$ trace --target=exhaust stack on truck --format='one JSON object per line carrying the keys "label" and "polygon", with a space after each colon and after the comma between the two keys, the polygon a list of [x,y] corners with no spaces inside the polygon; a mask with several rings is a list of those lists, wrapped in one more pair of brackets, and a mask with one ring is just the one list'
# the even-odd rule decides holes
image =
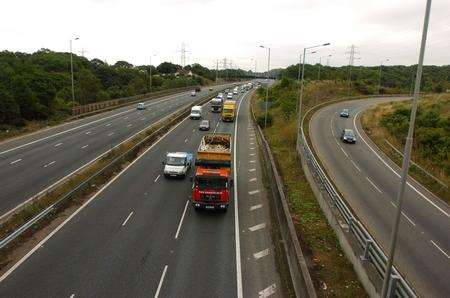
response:
{"label": "exhaust stack on truck", "polygon": [[226,211],[230,200],[230,189],[233,182],[231,178],[231,134],[206,134],[202,139],[199,146],[195,163],[196,165],[196,171],[193,178],[192,193],[192,203],[195,209],[218,209]]}

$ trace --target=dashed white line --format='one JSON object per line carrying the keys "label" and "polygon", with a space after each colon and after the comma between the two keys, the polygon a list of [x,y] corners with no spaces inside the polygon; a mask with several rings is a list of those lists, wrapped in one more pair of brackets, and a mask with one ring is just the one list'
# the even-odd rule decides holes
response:
{"label": "dashed white line", "polygon": [[442,249],[432,240],[429,241],[443,254],[448,258],[446,259],[450,259],[450,256]]}
{"label": "dashed white line", "polygon": [[262,290],[258,293],[258,297],[260,298],[264,298],[268,297],[272,295],[276,292],[276,284],[273,284],[268,287]]}
{"label": "dashed white line", "polygon": [[129,219],[130,219],[134,212],[132,211],[125,220],[122,224],[122,226],[125,226]]}
{"label": "dashed white line", "polygon": [[179,239],[178,238],[181,228],[182,224],[186,213],[189,202],[189,200],[187,200],[185,206],[184,210],[182,214],[182,216],[179,223],[175,236],[175,239]]}
{"label": "dashed white line", "polygon": [[132,125],[133,124],[129,124],[125,127],[131,127]]}
{"label": "dashed white line", "polygon": [[248,149],[253,150],[255,149],[255,147],[251,147]]}
{"label": "dashed white line", "polygon": [[188,141],[187,137],[184,141],[186,144]]}
{"label": "dashed white line", "polygon": [[160,177],[162,175],[158,175],[154,180],[154,182],[158,182],[157,181]]}
{"label": "dashed white line", "polygon": [[340,148],[342,152],[343,152],[346,157],[348,157],[348,155],[341,146]]}
{"label": "dashed white line", "polygon": [[74,292],[73,294],[71,294],[69,298],[74,298],[75,296]]}
{"label": "dashed white line", "polygon": [[261,191],[257,190],[255,190],[247,192],[250,194],[248,195],[253,195],[258,193]]}
{"label": "dashed white line", "polygon": [[249,156],[255,156],[257,154],[253,153],[250,153]]}
{"label": "dashed white line", "polygon": [[129,118],[128,116],[127,116],[122,119],[126,119],[125,120]]}
{"label": "dashed white line", "polygon": [[111,136],[115,133],[113,132],[112,132],[107,135],[110,136]]}
{"label": "dashed white line", "polygon": [[249,145],[254,145],[254,142],[250,142]]}
{"label": "dashed white line", "polygon": [[248,170],[250,171],[248,172],[253,172],[257,169],[253,168]]}
{"label": "dashed white line", "polygon": [[55,163],[57,161],[53,161],[43,166],[45,168],[46,168],[51,165]]}
{"label": "dashed white line", "polygon": [[256,204],[258,205],[254,205],[250,207],[250,211],[252,211],[262,208],[262,204]]}
{"label": "dashed white line", "polygon": [[19,158],[20,159],[18,159],[14,161],[10,162],[10,165],[17,163],[23,160]]}
{"label": "dashed white line", "polygon": [[142,121],[146,119],[146,117],[142,117],[140,120]]}
{"label": "dashed white line", "polygon": [[[407,220],[412,226],[416,226],[415,225],[414,221],[407,216],[405,212],[402,211],[401,213]],[[392,201],[390,201],[391,205],[395,208],[397,208],[397,205]]]}
{"label": "dashed white line", "polygon": [[266,223],[262,223],[257,225],[256,225],[249,228],[249,230],[253,232],[258,230],[263,229],[266,227]]}
{"label": "dashed white line", "polygon": [[58,143],[54,145],[54,147],[58,147],[63,144],[62,142],[60,143]]}
{"label": "dashed white line", "polygon": [[351,162],[356,169],[360,172],[361,172],[361,170],[356,164],[354,161],[350,159]]}
{"label": "dashed white line", "polygon": [[253,178],[249,179],[249,182],[253,182],[257,180],[257,178]]}
{"label": "dashed white line", "polygon": [[162,275],[159,282],[157,290],[154,296],[154,298],[157,298],[159,295],[160,291],[162,287],[163,282],[168,268],[168,265],[165,265]]}
{"label": "dashed white line", "polygon": [[87,135],[91,134],[91,131],[87,131],[85,134]]}
{"label": "dashed white line", "polygon": [[256,163],[256,160],[251,160],[248,162],[252,163]]}
{"label": "dashed white line", "polygon": [[269,249],[265,249],[263,250],[258,252],[253,254],[253,255],[255,259],[259,259],[263,257],[268,255],[269,253]]}
{"label": "dashed white line", "polygon": [[88,147],[89,145],[88,144],[83,146],[82,145],[81,149],[84,149]]}
{"label": "dashed white line", "polygon": [[113,123],[109,123],[104,126],[108,127]]}
{"label": "dashed white line", "polygon": [[366,178],[371,185],[380,193],[384,193],[375,185],[375,183],[371,181],[367,176]]}

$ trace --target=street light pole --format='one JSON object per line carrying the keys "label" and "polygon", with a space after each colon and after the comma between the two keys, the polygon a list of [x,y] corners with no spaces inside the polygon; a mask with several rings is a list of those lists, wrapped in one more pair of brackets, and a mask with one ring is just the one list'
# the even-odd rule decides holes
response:
{"label": "street light pole", "polygon": [[404,196],[404,192],[408,174],[411,150],[412,148],[413,137],[415,121],[417,111],[420,88],[424,55],[426,43],[431,5],[431,0],[427,0],[423,28],[418,64],[414,92],[410,118],[410,122],[404,150],[404,157],[402,163],[402,174],[398,192],[397,195],[397,207],[394,225],[392,229],[389,248],[389,252],[385,275],[383,281],[382,298],[387,297],[391,278],[392,269],[396,246],[398,231],[402,209],[402,205]]}
{"label": "street light pole", "polygon": [[267,122],[268,106],[268,96],[269,80],[270,62],[270,54],[271,50],[269,47],[261,46],[263,45],[259,46],[268,50],[268,57],[267,72],[266,77],[267,81],[266,90],[265,110],[264,128],[268,127],[267,126]]}
{"label": "street light pole", "polygon": [[388,58],[384,60],[382,60],[380,61],[379,74],[379,79],[378,90],[378,94],[380,94],[381,88],[381,80],[382,68],[383,62],[387,62],[391,60]]}
{"label": "street light pole", "polygon": [[[72,44],[73,40],[72,39],[70,39],[70,56],[71,74],[71,80],[72,98],[72,104],[76,103],[75,102],[74,84],[74,80],[73,65],[73,57]],[[79,38],[80,37],[76,37],[74,40],[78,40]]]}

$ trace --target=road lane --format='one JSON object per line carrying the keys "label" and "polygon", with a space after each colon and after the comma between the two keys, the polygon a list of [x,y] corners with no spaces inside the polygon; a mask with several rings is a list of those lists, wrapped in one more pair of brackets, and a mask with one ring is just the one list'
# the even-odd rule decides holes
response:
{"label": "road lane", "polygon": [[[323,108],[314,115],[310,123],[311,139],[314,147],[328,172],[344,197],[371,233],[386,251],[392,222],[395,212],[395,200],[398,188],[399,178],[389,167],[393,169],[399,169],[380,152],[374,153],[365,142],[361,140],[361,135],[357,135],[357,143],[353,145],[349,144],[343,144],[339,139],[341,129],[350,128],[364,136],[360,123],[352,118],[360,112],[373,104],[393,100],[391,99],[367,99],[334,104]],[[449,208],[416,182],[409,178],[410,185],[424,194],[434,203],[432,205],[410,186],[405,190],[405,198],[396,263],[400,270],[413,285],[422,295],[439,296],[450,291],[448,281],[450,277],[450,262],[445,256],[432,247],[431,240],[438,242],[445,251],[450,251],[450,222],[447,215]],[[338,112],[344,107],[350,109],[351,117],[348,119],[339,117]],[[383,157],[383,163],[378,157]],[[358,130],[354,127],[356,123]],[[339,149],[343,148],[344,152]]]}

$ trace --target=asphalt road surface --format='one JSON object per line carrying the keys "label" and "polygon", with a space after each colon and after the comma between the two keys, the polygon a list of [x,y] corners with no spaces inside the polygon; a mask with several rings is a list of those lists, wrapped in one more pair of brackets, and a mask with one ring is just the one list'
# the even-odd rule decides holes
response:
{"label": "asphalt road surface", "polygon": [[[364,133],[360,123],[361,112],[372,105],[382,102],[393,101],[392,97],[382,99],[372,99],[358,100],[339,103],[324,107],[314,114],[310,124],[311,139],[314,148],[339,190],[378,243],[387,251],[391,229],[396,209],[396,199],[400,178],[400,169],[375,146]],[[409,179],[405,192],[405,196],[395,263],[402,274],[423,297],[447,297],[450,292],[450,221],[449,217],[450,209],[446,203],[437,198],[413,179]],[[345,128],[353,129],[357,139],[356,144],[344,144],[340,139],[340,133]],[[350,108],[350,118],[339,118],[339,112],[344,108]]]}
{"label": "asphalt road surface", "polygon": [[179,109],[200,96],[211,93],[222,88],[216,86],[212,92],[205,88],[195,97],[190,97],[190,91],[155,99],[145,102],[147,109],[138,111],[135,105],[128,106],[58,126],[0,144],[0,216],[3,215],[49,186],[71,173],[154,122]]}
{"label": "asphalt road surface", "polygon": [[233,154],[237,166],[234,193],[227,213],[205,212],[195,212],[188,199],[191,187],[190,179],[177,180],[163,178],[161,161],[167,151],[182,151],[195,152],[204,132],[198,131],[199,120],[186,119],[170,131],[96,194],[50,236],[37,245],[31,252],[0,278],[0,297],[173,297],[235,297],[242,293],[245,297],[275,297],[281,295],[280,285],[270,238],[270,222],[265,194],[262,189],[260,168],[258,161],[253,129],[249,124],[248,105],[248,93],[241,93],[239,97],[240,107],[238,120],[234,123],[224,123],[219,120],[219,114],[209,113],[209,103],[204,108],[204,118],[211,121],[211,132],[237,133],[236,150]]}

